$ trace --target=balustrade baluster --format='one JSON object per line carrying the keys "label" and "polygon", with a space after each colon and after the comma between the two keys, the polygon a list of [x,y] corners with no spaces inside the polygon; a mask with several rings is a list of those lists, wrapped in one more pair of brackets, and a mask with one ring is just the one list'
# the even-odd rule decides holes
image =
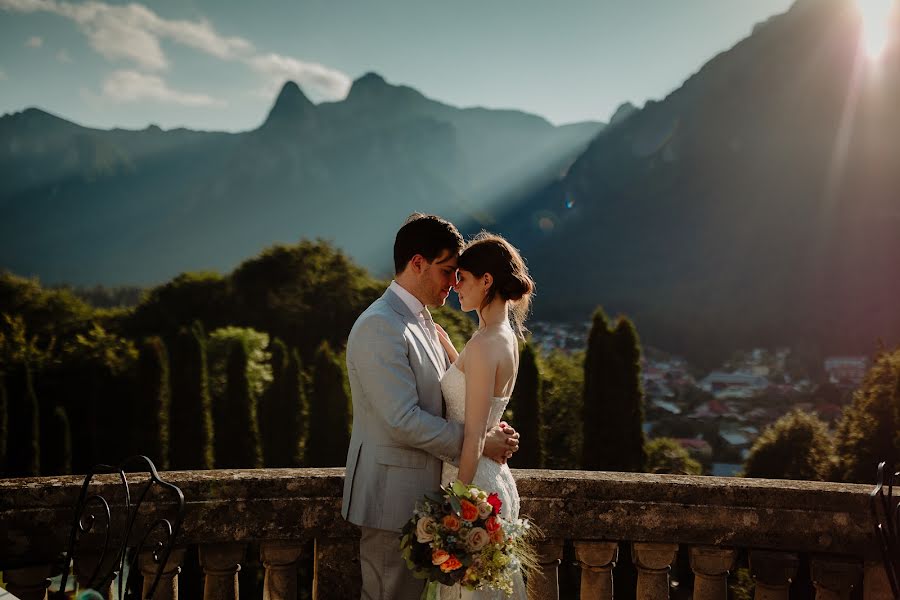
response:
{"label": "balustrade baluster", "polygon": [[296,600],[298,588],[297,573],[297,561],[301,558],[303,545],[293,542],[263,542],[260,547],[260,559],[265,568],[263,600]]}
{"label": "balustrade baluster", "polygon": [[558,579],[558,569],[561,562],[563,547],[563,540],[545,540],[538,543],[536,548],[539,565],[539,571],[531,576],[527,582],[527,593],[529,600],[558,600],[559,596]]}
{"label": "balustrade baluster", "polygon": [[749,555],[750,571],[755,583],[755,600],[788,600],[790,584],[796,575],[799,562],[798,556],[794,553],[758,550],[751,550]]}
{"label": "balustrade baluster", "polygon": [[632,545],[632,557],[638,572],[636,596],[638,600],[655,600],[668,598],[669,590],[669,573],[678,548],[678,544],[670,543],[657,543],[635,542]]}
{"label": "balustrade baluster", "polygon": [[581,568],[581,577],[580,596],[581,600],[612,600],[614,596],[613,578],[612,571],[615,566],[618,556],[618,543],[613,541],[574,541],[576,558]]}
{"label": "balustrade baluster", "polygon": [[219,544],[207,544],[199,546],[199,562],[205,574],[203,600],[239,600],[239,589],[238,576],[245,553],[245,545],[237,543],[221,543]]}
{"label": "balustrade baluster", "polygon": [[727,598],[727,577],[734,564],[736,550],[728,548],[721,548],[713,546],[692,546],[689,551],[690,566],[694,574],[694,600],[720,600]]}
{"label": "balustrade baluster", "polygon": [[[162,566],[162,574],[152,600],[178,600],[178,576],[185,557],[185,548],[173,548],[166,564]],[[143,579],[143,590],[142,597],[146,597],[160,566],[154,560],[151,552],[142,552],[139,558],[139,566]]]}
{"label": "balustrade baluster", "polygon": [[816,591],[816,600],[849,600],[852,590],[860,583],[862,572],[862,563],[858,560],[826,556],[816,556],[811,559],[811,575]]}
{"label": "balustrade baluster", "polygon": [[3,577],[8,591],[21,600],[47,600],[47,590],[50,584],[50,565],[31,567],[18,569],[4,570]]}

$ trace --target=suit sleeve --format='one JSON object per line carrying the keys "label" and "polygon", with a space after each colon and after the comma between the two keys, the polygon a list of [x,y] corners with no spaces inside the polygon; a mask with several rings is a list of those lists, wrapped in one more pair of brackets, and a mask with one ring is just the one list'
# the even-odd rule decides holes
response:
{"label": "suit sleeve", "polygon": [[348,367],[354,370],[365,402],[376,416],[385,423],[398,443],[421,449],[447,462],[457,462],[461,449],[463,437],[463,425],[445,420],[422,409],[419,405],[418,390],[407,352],[407,342],[401,329],[384,317],[372,315],[359,325],[348,347]]}

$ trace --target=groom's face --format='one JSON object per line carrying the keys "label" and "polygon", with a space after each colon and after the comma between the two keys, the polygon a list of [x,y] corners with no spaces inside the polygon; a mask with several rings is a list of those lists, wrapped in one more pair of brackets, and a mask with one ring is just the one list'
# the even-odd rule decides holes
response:
{"label": "groom's face", "polygon": [[458,253],[445,249],[434,261],[430,262],[425,261],[424,267],[421,272],[421,288],[422,296],[420,300],[428,306],[440,307],[444,304],[456,280]]}

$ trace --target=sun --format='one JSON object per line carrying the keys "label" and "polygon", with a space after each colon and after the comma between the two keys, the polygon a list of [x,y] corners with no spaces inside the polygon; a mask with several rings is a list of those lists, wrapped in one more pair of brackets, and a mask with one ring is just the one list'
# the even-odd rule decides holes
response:
{"label": "sun", "polygon": [[874,59],[879,57],[887,44],[889,25],[889,17],[895,0],[855,0],[861,16],[863,31],[863,41],[866,52],[869,57]]}

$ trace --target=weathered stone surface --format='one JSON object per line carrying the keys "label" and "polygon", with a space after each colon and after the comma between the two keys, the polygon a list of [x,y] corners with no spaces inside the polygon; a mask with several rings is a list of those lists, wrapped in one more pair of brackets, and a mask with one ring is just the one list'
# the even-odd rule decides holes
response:
{"label": "weathered stone surface", "polygon": [[[867,506],[870,486],[794,481],[575,471],[514,470],[523,500],[521,513],[534,519],[543,530],[563,539],[665,542],[850,555],[879,561]],[[184,524],[180,544],[282,540],[305,541],[316,537],[355,538],[359,532],[340,517],[343,468],[326,469],[274,469],[165,472],[161,476],[181,488],[187,501]],[[0,480],[0,540],[0,569],[46,563],[63,550],[82,478],[75,476]],[[148,513],[173,507],[152,493],[146,507]],[[116,476],[98,476],[98,489],[115,489]]]}

